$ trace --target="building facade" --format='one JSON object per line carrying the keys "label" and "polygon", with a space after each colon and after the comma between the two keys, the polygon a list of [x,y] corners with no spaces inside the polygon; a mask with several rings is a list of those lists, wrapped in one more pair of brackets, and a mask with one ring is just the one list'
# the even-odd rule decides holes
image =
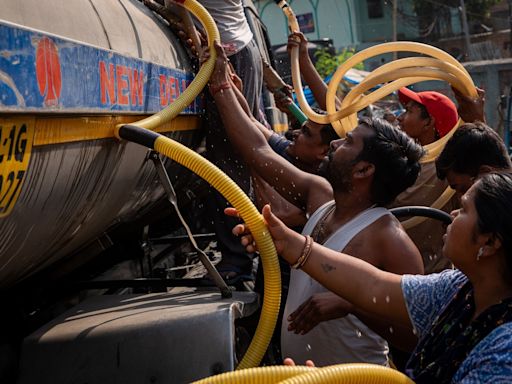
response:
{"label": "building facade", "polygon": [[[391,41],[393,34],[393,11],[392,2],[381,0],[290,0],[288,2],[297,16],[301,29],[310,40],[326,38],[332,38],[335,48],[367,46],[386,41]],[[288,31],[287,21],[281,10],[273,0],[256,0],[255,4],[262,19],[268,29],[272,44],[282,44],[287,41]],[[398,14],[397,33],[399,39],[415,39],[418,35],[417,28],[413,20],[405,23]],[[404,0],[400,2],[400,12],[413,14],[410,0]]]}

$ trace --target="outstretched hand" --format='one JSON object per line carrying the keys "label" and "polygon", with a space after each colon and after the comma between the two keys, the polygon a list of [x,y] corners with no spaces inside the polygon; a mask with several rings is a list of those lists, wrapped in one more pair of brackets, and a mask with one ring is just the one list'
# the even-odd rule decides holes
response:
{"label": "outstretched hand", "polygon": [[312,295],[293,312],[289,316],[287,320],[289,320],[288,331],[303,335],[307,333],[321,322],[343,317],[350,313],[352,309],[352,304],[342,298],[331,292],[323,292]]}
{"label": "outstretched hand", "polygon": [[308,55],[308,51],[307,46],[308,41],[304,34],[300,32],[294,32],[289,35],[287,45],[287,49],[288,55],[291,55],[291,50],[294,46],[299,48],[299,57],[304,57],[304,55]]}
{"label": "outstretched hand", "polygon": [[458,104],[458,113],[461,119],[465,122],[473,122],[478,121],[485,122],[484,106],[485,104],[485,92],[483,89],[477,88],[478,98],[474,99],[463,94],[458,90],[454,87],[451,87]]}
{"label": "outstretched hand", "polygon": [[192,26],[192,22],[188,23],[186,19],[191,20],[187,10],[177,5],[164,4],[153,0],[143,0],[143,4],[162,17],[168,22],[170,27],[178,36],[191,56],[199,57],[203,46],[207,46],[207,40],[205,32]]}
{"label": "outstretched hand", "polygon": [[[232,229],[232,233],[236,236],[240,237],[240,242],[246,249],[247,253],[253,253],[258,251],[257,247],[251,232],[246,224],[238,224]],[[231,207],[227,207],[229,208],[225,208],[224,213],[228,216],[236,217],[238,218],[240,217],[236,209]]]}
{"label": "outstretched hand", "polygon": [[[283,364],[286,366],[296,366],[296,365],[293,359],[289,358],[285,358],[283,361]],[[310,367],[315,367],[315,365],[313,361],[312,360],[308,360],[305,362],[305,366]]]}
{"label": "outstretched hand", "polygon": [[[215,62],[215,66],[210,78],[209,83],[211,87],[220,85],[226,83],[230,83],[230,73],[229,60],[222,46],[218,41],[214,41],[214,48],[216,52],[217,56]],[[200,58],[201,65],[205,63],[211,56],[210,48],[206,48]]]}
{"label": "outstretched hand", "polygon": [[[241,78],[236,74],[222,46],[218,41],[214,41],[214,48],[217,54],[214,69],[209,81],[210,91],[213,95],[217,90],[230,88],[230,86],[234,86],[242,92],[243,86]],[[200,58],[200,62],[202,66],[211,56],[210,49],[208,46],[203,52]]]}
{"label": "outstretched hand", "polygon": [[[262,210],[262,214],[272,238],[273,238],[277,253],[281,255],[288,245],[289,236],[295,232],[286,227],[286,225],[272,213],[270,205],[266,204]],[[258,251],[252,234],[245,223],[236,225],[232,230],[233,234],[240,237],[241,244],[246,248],[247,252],[251,252]],[[238,217],[238,211],[234,208],[225,208],[225,215]]]}
{"label": "outstretched hand", "polygon": [[[197,38],[194,39],[187,33],[183,24],[179,24],[177,28],[182,28],[177,30],[177,34],[180,39],[187,47],[192,55],[196,57],[200,57],[201,55],[202,48],[207,45],[207,41],[205,36],[202,31],[196,30],[190,33],[196,33]],[[202,44],[198,47],[194,44],[194,40],[198,41]]]}
{"label": "outstretched hand", "polygon": [[291,89],[290,91],[288,87],[289,92],[288,94],[282,91],[278,91],[274,92],[274,100],[276,104],[276,107],[282,112],[288,115],[289,119],[293,117],[289,109],[289,104],[290,106],[293,102],[291,95]]}

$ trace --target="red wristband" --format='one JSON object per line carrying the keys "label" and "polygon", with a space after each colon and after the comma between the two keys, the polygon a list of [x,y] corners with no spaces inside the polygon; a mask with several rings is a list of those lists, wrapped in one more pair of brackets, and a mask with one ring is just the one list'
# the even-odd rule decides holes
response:
{"label": "red wristband", "polygon": [[218,85],[210,85],[209,87],[210,93],[212,96],[219,92],[219,91],[226,90],[231,88],[231,83],[229,82],[224,82]]}

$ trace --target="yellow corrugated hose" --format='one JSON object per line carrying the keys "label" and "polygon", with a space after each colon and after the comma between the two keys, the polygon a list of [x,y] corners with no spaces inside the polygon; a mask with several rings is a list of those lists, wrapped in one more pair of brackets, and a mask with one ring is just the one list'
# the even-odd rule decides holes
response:
{"label": "yellow corrugated hose", "polygon": [[287,366],[266,366],[264,367],[252,368],[239,370],[232,372],[228,372],[193,382],[193,384],[236,384],[277,383],[287,379],[313,370],[313,368],[302,366],[291,367]]}
{"label": "yellow corrugated hose", "polygon": [[[277,320],[281,297],[281,278],[279,265],[274,245],[261,215],[240,188],[218,168],[196,153],[180,143],[151,131],[160,125],[170,121],[192,102],[202,90],[207,83],[214,68],[216,57],[216,51],[212,48],[208,61],[202,65],[194,80],[180,96],[173,103],[163,110],[147,118],[130,124],[130,130],[123,126],[116,126],[115,133],[117,137],[134,141],[154,149],[188,168],[204,179],[225,196],[228,201],[239,211],[242,218],[248,225],[253,234],[260,253],[265,278],[264,283],[265,293],[259,322],[255,334],[247,351],[237,369],[249,368],[258,366],[270,342]],[[220,41],[219,33],[214,21],[201,4],[194,0],[177,1],[190,11],[203,25],[207,31],[209,47],[213,47],[213,41]]]}
{"label": "yellow corrugated hose", "polygon": [[[418,82],[430,80],[442,80],[449,83],[463,94],[474,98],[478,96],[475,86],[468,72],[457,60],[447,53],[435,47],[425,44],[413,42],[402,41],[379,44],[361,51],[351,57],[337,69],[329,84],[326,99],[327,115],[321,115],[314,112],[307,102],[303,92],[299,62],[299,47],[293,47],[291,53],[292,80],[299,104],[302,110],[308,118],[320,124],[331,123],[340,137],[345,137],[346,133],[357,126],[357,112],[378,100],[401,88]],[[336,92],[343,77],[349,69],[371,57],[392,52],[414,52],[432,57],[411,57],[393,61],[382,66],[373,71],[357,86],[352,89],[342,100],[340,110],[336,111]],[[424,147],[426,153],[420,162],[425,163],[434,161],[455,131],[463,123],[460,119],[451,131],[442,138]],[[455,193],[449,186],[432,204],[433,208],[442,209]],[[402,222],[402,226],[406,229],[410,229],[428,219],[424,217],[414,217]],[[290,26],[295,26],[294,30],[298,31],[298,23],[290,19],[295,17],[289,6],[284,7],[281,1],[280,5],[287,17]],[[368,95],[363,94],[379,84],[386,84]]]}
{"label": "yellow corrugated hose", "polygon": [[[303,94],[298,61],[298,48],[294,47],[292,51],[292,77],[299,104],[308,118],[320,124],[331,123],[340,137],[344,137],[348,131],[352,130],[357,125],[357,112],[385,96],[407,85],[426,80],[443,80],[448,82],[464,94],[473,97],[477,97],[476,89],[471,78],[463,66],[451,56],[442,50],[425,44],[413,42],[396,42],[377,45],[359,52],[350,58],[337,69],[330,82],[328,87],[326,103],[328,115],[322,115],[315,113],[309,106]],[[387,64],[374,71],[357,86],[352,89],[343,99],[340,110],[336,112],[336,91],[340,81],[349,69],[361,62],[371,57],[395,51],[415,52],[432,56],[432,58],[425,57],[400,59]],[[434,160],[446,141],[445,137],[425,147],[427,153],[422,161],[426,162]],[[365,92],[379,84],[389,83],[368,95],[362,96]],[[453,129],[448,135],[453,134]]]}
{"label": "yellow corrugated hose", "polygon": [[268,346],[276,324],[281,297],[281,280],[280,269],[274,244],[261,215],[243,191],[227,176],[219,169],[195,152],[175,141],[161,135],[156,139],[154,149],[186,167],[204,179],[223,195],[238,211],[241,217],[249,227],[259,249],[264,273],[264,295],[261,314],[255,334],[247,351],[237,369],[249,368],[258,366]]}
{"label": "yellow corrugated hose", "polygon": [[[207,83],[214,69],[216,57],[216,51],[212,49],[208,60],[203,64],[192,82],[182,94],[171,104],[166,108],[159,112],[135,123],[133,125],[152,130],[160,125],[170,121],[174,118],[189,105],[191,104]],[[176,2],[182,5],[194,15],[203,25],[207,34],[208,45],[212,47],[215,40],[220,42],[220,35],[213,19],[202,5],[195,0],[180,0]]]}
{"label": "yellow corrugated hose", "polygon": [[292,384],[338,383],[355,384],[414,384],[412,380],[397,370],[379,365],[371,364],[362,364],[355,363],[351,364],[344,364],[329,366],[321,368],[312,368],[301,366],[280,366],[262,367],[254,369],[241,370],[222,374],[194,382],[193,384],[265,384],[269,383]]}

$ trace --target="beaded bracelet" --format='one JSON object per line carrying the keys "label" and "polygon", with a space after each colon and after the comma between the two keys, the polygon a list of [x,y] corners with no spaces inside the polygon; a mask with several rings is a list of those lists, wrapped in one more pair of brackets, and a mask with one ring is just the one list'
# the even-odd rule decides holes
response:
{"label": "beaded bracelet", "polygon": [[212,96],[219,92],[219,91],[226,90],[231,88],[231,83],[229,82],[224,82],[218,85],[210,85],[209,87],[210,93]]}
{"label": "beaded bracelet", "polygon": [[295,263],[290,266],[295,269],[300,269],[304,266],[308,259],[312,251],[313,240],[311,236],[307,235],[306,237],[305,235],[305,244],[302,253]]}

